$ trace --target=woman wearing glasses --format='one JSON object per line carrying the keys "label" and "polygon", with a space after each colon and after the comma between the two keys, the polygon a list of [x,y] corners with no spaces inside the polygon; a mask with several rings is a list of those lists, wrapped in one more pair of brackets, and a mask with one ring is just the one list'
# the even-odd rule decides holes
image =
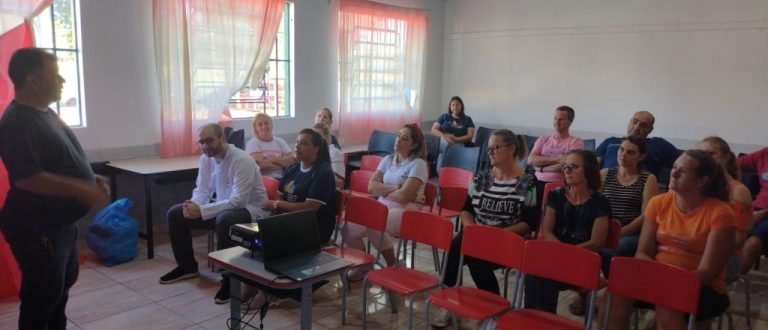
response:
{"label": "woman wearing glasses", "polygon": [[[493,132],[488,142],[488,155],[491,165],[491,169],[481,170],[471,186],[460,216],[463,225],[477,224],[496,227],[523,235],[538,226],[535,190],[535,175],[524,173],[524,169],[519,166],[519,161],[526,156],[526,145],[522,136],[516,135],[510,130],[504,129]],[[464,262],[468,267],[474,282],[479,288],[499,295],[499,287],[494,272],[498,265],[465,256]],[[463,232],[459,232],[453,240],[448,256],[443,284],[450,287],[456,285]],[[435,327],[444,327],[448,325],[449,313],[443,309],[438,309],[431,322]]]}
{"label": "woman wearing glasses", "polygon": [[[598,164],[594,153],[588,150],[576,150],[568,152],[562,165],[565,181],[565,186],[554,190],[549,193],[541,228],[543,239],[561,242],[580,246],[598,253],[602,251],[606,241],[609,225],[609,218],[611,213],[610,202],[599,191],[601,182]],[[527,276],[525,283],[525,307],[547,311],[552,313],[556,312],[559,291],[570,288],[561,283],[532,276]]]}

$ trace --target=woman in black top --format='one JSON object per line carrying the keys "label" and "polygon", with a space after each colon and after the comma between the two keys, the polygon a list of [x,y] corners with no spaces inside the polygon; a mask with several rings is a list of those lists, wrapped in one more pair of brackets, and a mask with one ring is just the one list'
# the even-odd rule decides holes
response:
{"label": "woman in black top", "polygon": [[[578,245],[587,249],[600,253],[605,245],[609,228],[610,202],[600,194],[600,178],[599,169],[596,158],[593,152],[586,150],[575,150],[568,153],[562,167],[565,178],[565,186],[549,192],[545,213],[542,220],[542,231],[543,239]],[[532,276],[527,276],[525,283],[525,307],[547,311],[555,313],[557,308],[558,291],[569,288],[561,283]]]}

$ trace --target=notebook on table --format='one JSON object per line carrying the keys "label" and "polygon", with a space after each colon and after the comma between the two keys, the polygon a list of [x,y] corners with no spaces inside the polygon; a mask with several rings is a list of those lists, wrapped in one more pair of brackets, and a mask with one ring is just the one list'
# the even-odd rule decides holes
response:
{"label": "notebook on table", "polygon": [[353,264],[351,262],[322,251],[315,211],[306,210],[282,214],[257,220],[261,241],[261,248],[264,259],[265,269],[276,274],[283,275],[297,281],[335,271]]}

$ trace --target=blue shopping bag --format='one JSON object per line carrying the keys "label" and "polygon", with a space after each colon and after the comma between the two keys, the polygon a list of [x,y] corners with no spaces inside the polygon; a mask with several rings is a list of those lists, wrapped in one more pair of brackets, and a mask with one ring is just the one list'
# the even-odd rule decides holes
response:
{"label": "blue shopping bag", "polygon": [[137,253],[138,235],[139,230],[137,221],[128,215],[134,203],[129,199],[124,198],[116,201],[111,204],[97,213],[88,229],[86,240],[89,247],[98,257],[104,261],[107,266],[112,266],[127,262],[134,259]]}

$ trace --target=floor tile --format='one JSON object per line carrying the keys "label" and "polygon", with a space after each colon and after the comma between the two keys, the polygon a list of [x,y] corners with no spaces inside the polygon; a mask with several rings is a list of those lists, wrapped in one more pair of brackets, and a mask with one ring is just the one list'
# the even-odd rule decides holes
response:
{"label": "floor tile", "polygon": [[84,330],[109,330],[134,329],[157,330],[170,330],[181,329],[194,325],[192,322],[169,310],[157,304],[150,304],[144,306],[84,324],[80,327]]}
{"label": "floor tile", "polygon": [[70,297],[67,306],[67,316],[76,324],[81,325],[113,315],[131,310],[152,303],[152,301],[133,291],[119,284],[98,290],[85,293]]}
{"label": "floor tile", "polygon": [[197,290],[193,290],[171,297],[164,299],[157,303],[195,323],[201,322],[229,311],[229,304],[216,305],[213,298],[219,287],[216,285]]}

